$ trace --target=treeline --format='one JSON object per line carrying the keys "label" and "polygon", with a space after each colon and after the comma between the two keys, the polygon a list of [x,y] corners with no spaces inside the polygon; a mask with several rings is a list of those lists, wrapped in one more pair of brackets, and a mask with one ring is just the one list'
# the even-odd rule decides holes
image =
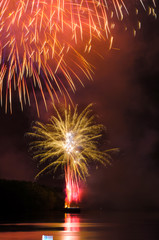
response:
{"label": "treeline", "polygon": [[39,185],[36,183],[20,181],[4,180],[0,180],[0,216],[6,214],[21,213],[26,214],[24,213],[38,212],[63,209],[64,205],[64,193],[62,189],[58,188],[52,189]]}

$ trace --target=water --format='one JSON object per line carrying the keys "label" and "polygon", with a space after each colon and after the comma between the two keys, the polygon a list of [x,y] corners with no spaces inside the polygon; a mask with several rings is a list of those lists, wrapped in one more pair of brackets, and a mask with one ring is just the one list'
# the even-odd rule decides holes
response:
{"label": "water", "polygon": [[159,240],[159,214],[157,213],[150,214],[144,213],[141,214],[137,213],[108,213],[98,212],[93,214],[92,213],[70,214],[66,214],[59,217],[59,216],[53,214],[49,218],[42,222],[36,222],[10,223],[0,224],[0,240],[42,240],[42,235],[53,236],[53,240]]}

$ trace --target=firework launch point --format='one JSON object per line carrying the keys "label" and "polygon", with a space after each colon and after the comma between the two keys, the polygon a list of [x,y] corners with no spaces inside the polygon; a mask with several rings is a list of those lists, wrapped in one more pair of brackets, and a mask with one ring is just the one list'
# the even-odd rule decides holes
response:
{"label": "firework launch point", "polygon": [[65,207],[64,210],[65,213],[80,213],[81,211],[82,210],[78,207]]}

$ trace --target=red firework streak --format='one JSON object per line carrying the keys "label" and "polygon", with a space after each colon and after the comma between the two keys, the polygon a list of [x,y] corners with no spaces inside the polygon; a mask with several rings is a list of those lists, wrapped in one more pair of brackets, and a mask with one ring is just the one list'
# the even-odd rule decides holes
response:
{"label": "red firework streak", "polygon": [[65,176],[66,190],[65,188],[66,193],[65,204],[65,208],[75,207],[79,207],[78,206],[80,199],[80,190],[78,180],[75,178],[70,170],[69,166],[67,166],[65,170]]}

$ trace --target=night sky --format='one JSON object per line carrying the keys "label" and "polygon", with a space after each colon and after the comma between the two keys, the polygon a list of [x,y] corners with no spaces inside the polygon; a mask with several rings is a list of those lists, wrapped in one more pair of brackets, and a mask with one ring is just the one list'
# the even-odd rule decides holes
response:
{"label": "night sky", "polygon": [[[121,151],[114,156],[111,166],[104,168],[99,166],[98,170],[90,169],[90,176],[87,181],[84,194],[84,203],[88,206],[97,206],[101,208],[129,209],[132,208],[138,209],[147,208],[145,209],[159,208],[159,194],[158,190],[159,186],[159,128],[158,124],[159,120],[158,110],[159,70],[158,60],[159,56],[159,20],[145,16],[143,20],[142,28],[134,39],[132,32],[117,32],[114,44],[115,49],[108,51],[105,48],[105,43],[99,43],[98,52],[103,54],[104,60],[92,54],[89,61],[96,67],[93,82],[85,81],[85,88],[79,86],[75,95],[70,92],[73,99],[81,108],[92,102],[95,103],[94,110],[98,115],[100,120],[107,128],[109,143],[109,147],[118,147]],[[8,113],[4,114],[4,105],[0,110],[0,178],[3,179],[33,181],[36,173],[36,165],[32,160],[28,150],[28,141],[24,135],[31,129],[31,125],[33,121],[38,120],[34,104],[30,107],[26,106],[22,113],[18,101],[13,99],[13,114]],[[47,121],[51,110],[47,114],[44,108],[43,103],[39,101],[41,114],[40,121]]]}

